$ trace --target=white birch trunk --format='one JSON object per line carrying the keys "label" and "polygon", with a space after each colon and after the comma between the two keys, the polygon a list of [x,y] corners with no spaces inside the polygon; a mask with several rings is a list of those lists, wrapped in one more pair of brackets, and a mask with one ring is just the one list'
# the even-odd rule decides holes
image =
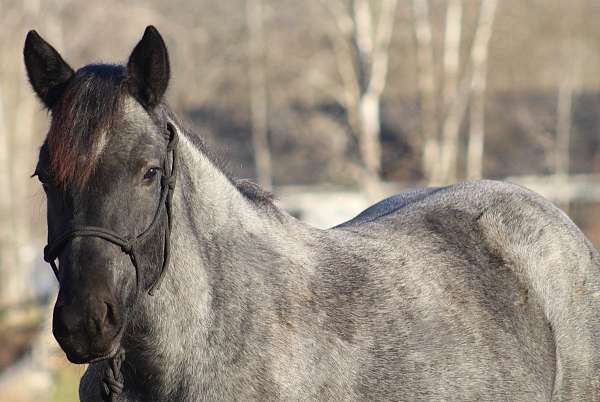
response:
{"label": "white birch trunk", "polygon": [[422,145],[422,158],[421,163],[424,176],[427,181],[431,181],[436,164],[439,160],[439,152],[438,127],[436,116],[435,75],[434,61],[432,39],[432,33],[429,13],[428,0],[412,0],[413,23],[417,58],[417,68],[418,84],[420,96],[420,105]]}
{"label": "white birch trunk", "polygon": [[446,20],[444,41],[443,56],[444,79],[443,84],[443,105],[442,109],[446,114],[449,109],[451,104],[456,96],[458,89],[460,55],[460,51],[462,32],[462,0],[448,0],[446,15]]}
{"label": "white birch trunk", "polygon": [[249,65],[250,101],[252,132],[252,139],[255,161],[256,174],[258,183],[266,189],[271,191],[272,185],[272,176],[271,157],[268,140],[268,100],[265,65],[266,61],[263,16],[263,5],[262,0],[246,0],[246,14],[249,33]]}
{"label": "white birch trunk", "polygon": [[572,120],[572,104],[574,89],[572,74],[562,74],[559,84],[558,92],[557,113],[556,141],[555,150],[555,173],[558,175],[568,175],[570,162],[570,143]]}
{"label": "white birch trunk", "polygon": [[495,12],[495,0],[482,0],[480,9],[479,20],[475,32],[474,39],[469,58],[471,67],[467,66],[464,70],[463,78],[447,115],[444,120],[444,124],[442,130],[442,148],[440,158],[441,162],[434,176],[434,182],[437,184],[447,184],[457,181],[457,166],[459,146],[459,136],[460,126],[462,122],[468,105],[474,78],[479,74],[479,80],[482,79],[481,75],[482,71],[475,73],[474,60],[484,57],[483,53],[475,54],[485,48],[485,56],[487,56],[487,49],[490,37],[493,20],[493,16]]}
{"label": "white birch trunk", "polygon": [[[363,167],[359,178],[368,195],[372,198],[376,198],[380,195],[381,145],[380,141],[381,121],[380,111],[381,107],[381,98],[386,84],[389,61],[389,46],[392,38],[397,0],[381,0],[374,2],[367,0],[350,0],[345,3],[339,0],[319,0],[335,22],[336,34],[330,33],[338,71],[344,86],[343,95],[336,98],[342,100],[347,112],[349,124],[357,141]],[[374,18],[374,3],[378,5],[378,19]]]}
{"label": "white birch trunk", "polygon": [[378,198],[381,194],[379,187],[381,164],[381,150],[380,133],[381,129],[380,110],[381,98],[387,78],[389,59],[389,45],[392,37],[397,0],[382,0],[379,12],[379,18],[375,27],[373,23],[373,10],[368,0],[353,0],[354,41],[353,45],[356,49],[357,80],[359,89],[358,106],[359,131],[358,136],[360,153],[366,172],[364,184],[371,198]]}
{"label": "white birch trunk", "polygon": [[380,130],[380,102],[378,97],[371,93],[368,93],[361,96],[359,100],[359,113],[360,129],[359,146],[361,155],[368,172],[376,178],[379,174],[381,163],[381,146],[379,138]]}
{"label": "white birch trunk", "polygon": [[5,97],[4,85],[0,81],[0,188],[6,189],[0,198],[0,219],[2,222],[0,229],[0,306],[18,302],[19,293],[14,291],[13,282],[15,275],[18,270],[17,249],[13,234],[15,225],[13,212],[14,208],[13,195],[11,189],[11,164],[12,158],[10,157],[11,143],[9,135]]}
{"label": "white birch trunk", "polygon": [[487,65],[489,45],[497,6],[497,0],[483,0],[480,13],[480,18],[481,34],[476,37],[471,54],[473,69],[473,73],[471,89],[472,93],[472,98],[470,114],[470,126],[469,139],[467,151],[467,179],[472,180],[477,180],[483,178],[483,162],[485,131],[485,107],[487,75]]}
{"label": "white birch trunk", "polygon": [[[575,79],[579,72],[574,64],[572,59],[577,57],[568,51],[562,52],[571,60],[564,62],[567,64],[561,73],[558,84],[557,103],[557,118],[556,133],[554,151],[554,165],[555,175],[557,179],[557,186],[564,186],[569,179],[570,167],[570,148],[572,125],[572,110],[573,98],[575,90]],[[568,214],[570,210],[570,202],[566,201],[562,206],[563,210]],[[565,45],[566,49],[571,46]]]}
{"label": "white birch trunk", "polygon": [[457,115],[462,109],[463,99],[458,99],[458,70],[460,55],[460,45],[462,33],[461,23],[462,19],[462,0],[450,0],[447,3],[443,55],[443,88],[441,113],[442,121],[440,154],[439,158],[440,162],[437,164],[431,179],[432,184],[445,184],[456,180],[456,166],[458,147],[458,133],[463,116]]}

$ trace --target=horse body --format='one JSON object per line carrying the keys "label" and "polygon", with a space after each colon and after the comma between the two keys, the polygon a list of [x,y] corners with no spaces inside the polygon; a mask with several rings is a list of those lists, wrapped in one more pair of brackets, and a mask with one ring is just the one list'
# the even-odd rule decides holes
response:
{"label": "horse body", "polygon": [[53,314],[53,333],[72,363],[90,363],[79,386],[82,401],[110,401],[432,400],[598,400],[600,387],[599,331],[600,263],[598,253],[571,221],[548,201],[515,185],[485,181],[410,192],[384,200],[344,224],[328,230],[313,229],[280,210],[256,186],[229,178],[213,161],[198,137],[184,129],[162,100],[170,76],[166,46],[156,29],[149,26],[125,66],[90,65],[75,71],[35,32],[28,33],[24,53],[27,70],[34,90],[52,113],[52,124],[35,169],[47,195],[49,245],[44,259],[52,263],[61,286]]}
{"label": "horse body", "polygon": [[[314,230],[271,206],[256,205],[240,194],[187,139],[183,171],[189,184],[176,193],[176,209],[191,219],[179,219],[175,226],[173,267],[162,294],[146,299],[141,320],[148,327],[143,333],[131,332],[132,361],[125,383],[130,385],[122,400],[442,400],[548,400],[564,391],[556,385],[566,384],[567,395],[585,395],[597,389],[597,380],[583,363],[586,355],[565,357],[582,365],[557,378],[557,347],[552,322],[572,308],[580,310],[597,295],[597,254],[573,224],[548,202],[520,187],[498,182],[467,183],[441,189],[428,189],[390,198],[348,222],[330,230]],[[588,277],[582,289],[574,291],[574,305],[556,313],[547,298],[570,290],[551,287],[566,285],[578,286],[570,280],[555,281],[560,277]],[[97,400],[105,362],[92,365],[82,382],[82,400]],[[226,216],[199,211],[221,201],[223,193],[193,191],[207,188],[224,189],[229,203]],[[583,348],[594,355],[595,344],[581,328],[597,326],[596,321],[565,328],[571,336],[583,335]],[[582,388],[569,388],[568,383],[583,381]],[[212,172],[201,177],[193,172]],[[544,268],[534,272],[533,264]]]}

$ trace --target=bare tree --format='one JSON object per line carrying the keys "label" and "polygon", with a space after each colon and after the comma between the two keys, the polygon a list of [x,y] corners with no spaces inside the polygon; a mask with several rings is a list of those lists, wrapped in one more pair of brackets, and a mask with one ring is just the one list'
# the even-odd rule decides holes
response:
{"label": "bare tree", "polygon": [[442,78],[443,92],[443,110],[447,111],[457,95],[459,82],[460,52],[462,33],[462,19],[463,9],[462,0],[447,0],[443,54],[443,70],[444,74]]}
{"label": "bare tree", "polygon": [[[419,80],[419,87],[421,99],[421,124],[424,147],[422,162],[423,171],[430,184],[442,184],[457,181],[457,163],[460,149],[459,144],[460,129],[472,95],[477,96],[476,104],[473,111],[473,118],[479,118],[485,86],[487,51],[497,0],[481,0],[478,22],[475,26],[474,40],[465,63],[461,68],[460,59],[463,31],[463,9],[462,0],[452,0],[447,2],[443,45],[443,76],[436,79],[431,17],[427,0],[413,0],[412,4]],[[441,104],[436,104],[437,93],[441,93]],[[474,141],[472,150],[476,151],[479,145]]]}
{"label": "bare tree", "polygon": [[[17,252],[13,234],[14,225],[12,217],[12,212],[14,208],[13,198],[8,190],[0,199],[0,219],[4,222],[0,226],[0,277],[2,281],[2,300],[0,300],[0,305],[14,302],[15,296],[12,291],[14,287],[13,283],[13,270],[18,268]],[[11,172],[10,142],[5,101],[5,93],[3,83],[0,83],[0,169],[3,171],[0,174],[0,187],[6,189],[11,189],[11,178],[8,172]]]}
{"label": "bare tree", "polygon": [[426,178],[431,178],[438,160],[439,150],[439,142],[437,137],[438,129],[436,114],[436,83],[432,36],[432,30],[430,21],[428,0],[412,0],[413,24],[416,44],[418,85],[420,98],[421,127],[422,135],[422,147],[421,168]]}
{"label": "bare tree", "polygon": [[463,96],[458,98],[460,55],[462,32],[462,17],[463,11],[462,0],[451,0],[447,1],[446,14],[443,53],[443,75],[441,83],[443,90],[441,110],[443,122],[441,135],[440,160],[432,178],[433,183],[454,181],[452,177],[444,177],[456,168],[457,139],[463,114],[467,104]]}
{"label": "bare tree", "polygon": [[250,98],[252,137],[257,181],[269,191],[272,187],[271,158],[268,140],[268,101],[266,77],[265,43],[263,23],[263,5],[262,0],[246,0],[246,12],[249,37],[248,45]]}
{"label": "bare tree", "polygon": [[332,39],[336,56],[337,65],[344,82],[344,96],[341,97],[348,112],[350,124],[358,141],[360,154],[364,169],[362,179],[368,193],[374,198],[380,196],[379,182],[381,166],[381,145],[380,141],[381,119],[380,113],[381,99],[386,84],[389,60],[389,49],[394,26],[397,0],[381,0],[376,2],[367,0],[352,0],[345,2],[338,0],[320,0],[333,18],[338,28]]}
{"label": "bare tree", "polygon": [[467,154],[467,179],[472,180],[481,179],[483,175],[483,162],[485,114],[485,98],[487,79],[487,64],[489,44],[492,32],[493,23],[497,5],[497,0],[484,0],[481,5],[478,35],[476,35],[471,54],[471,60],[473,68],[473,74],[471,84],[471,91],[472,91],[470,111],[470,126]]}

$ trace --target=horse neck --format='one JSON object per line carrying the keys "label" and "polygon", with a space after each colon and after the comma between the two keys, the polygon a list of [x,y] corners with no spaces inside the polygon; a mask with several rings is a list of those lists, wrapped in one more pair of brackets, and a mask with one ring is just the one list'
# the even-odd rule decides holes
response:
{"label": "horse neck", "polygon": [[[162,286],[157,292],[142,303],[144,311],[141,315],[142,320],[150,321],[150,329],[144,333],[143,356],[153,363],[141,362],[163,368],[161,375],[167,387],[182,379],[182,372],[163,372],[174,367],[189,367],[196,370],[214,371],[214,357],[220,343],[224,350],[227,336],[214,336],[214,328],[226,326],[229,335],[239,327],[235,322],[239,318],[223,311],[236,311],[243,298],[251,298],[243,284],[248,276],[248,266],[256,266],[256,261],[262,261],[261,270],[268,271],[268,261],[263,259],[268,247],[281,248],[286,242],[286,222],[294,222],[285,215],[274,217],[263,211],[242,195],[230,181],[185,135],[181,135],[179,146],[179,156],[180,169],[173,202],[173,229],[171,235],[172,260]],[[256,251],[254,240],[261,241],[261,256],[253,255]],[[232,289],[244,289],[245,295],[232,294]],[[212,335],[210,348],[206,345],[209,331]],[[228,322],[223,322],[225,314]]]}
{"label": "horse neck", "polygon": [[241,233],[260,232],[265,229],[265,225],[269,225],[270,219],[262,216],[237,189],[220,169],[182,132],[180,136],[178,157],[180,166],[173,202],[173,228],[171,236],[172,259],[166,280],[167,289],[163,292],[167,301],[171,301],[167,295],[175,295],[177,303],[190,303],[198,306],[198,298],[206,294],[215,265],[224,258],[228,247],[234,247],[236,241]]}

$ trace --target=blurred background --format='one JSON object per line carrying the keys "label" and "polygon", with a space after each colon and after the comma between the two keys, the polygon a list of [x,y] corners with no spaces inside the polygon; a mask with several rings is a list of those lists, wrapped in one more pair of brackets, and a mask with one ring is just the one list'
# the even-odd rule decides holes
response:
{"label": "blurred background", "polygon": [[45,241],[45,202],[42,189],[31,178],[38,150],[47,130],[48,117],[28,85],[22,59],[22,47],[27,30],[36,29],[75,68],[91,62],[124,62],[149,23],[157,26],[168,44],[173,72],[168,97],[171,107],[225,159],[234,176],[252,178],[275,193],[280,205],[298,217],[323,228],[339,223],[387,195],[419,186],[448,184],[458,181],[485,178],[508,180],[536,190],[563,208],[596,245],[600,245],[600,136],[600,23],[600,2],[593,0],[222,0],[124,1],[0,0],[0,297],[0,400],[5,401],[76,401],[77,383],[85,367],[69,365],[52,338],[48,320],[56,288],[50,268],[42,260],[41,252]]}

